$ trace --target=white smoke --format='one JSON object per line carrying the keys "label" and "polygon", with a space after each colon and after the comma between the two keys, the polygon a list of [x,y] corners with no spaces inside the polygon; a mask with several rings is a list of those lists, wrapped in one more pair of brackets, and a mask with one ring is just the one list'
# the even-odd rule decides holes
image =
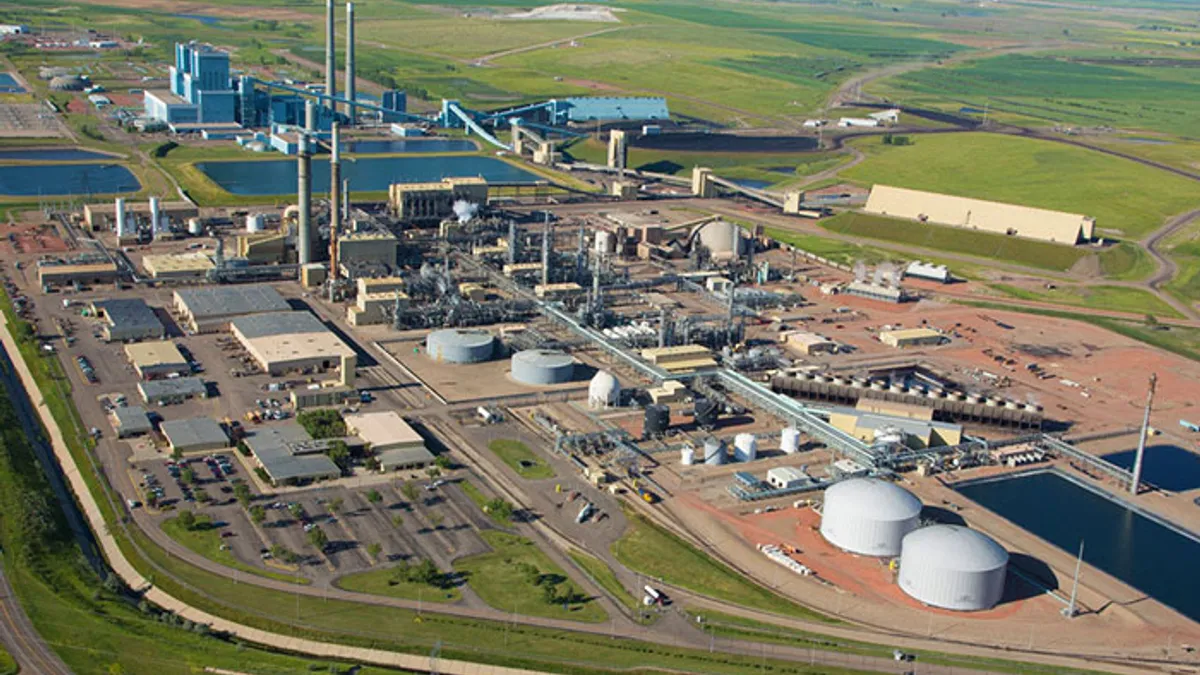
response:
{"label": "white smoke", "polygon": [[453,205],[453,210],[460,224],[465,224],[474,218],[479,209],[479,205],[463,200],[457,200]]}

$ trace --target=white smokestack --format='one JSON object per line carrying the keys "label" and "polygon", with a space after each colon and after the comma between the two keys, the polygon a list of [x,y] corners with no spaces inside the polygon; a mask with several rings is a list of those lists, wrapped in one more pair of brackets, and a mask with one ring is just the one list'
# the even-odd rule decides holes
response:
{"label": "white smokestack", "polygon": [[478,211],[479,205],[463,200],[456,200],[453,205],[453,210],[460,224],[465,224],[474,218]]}
{"label": "white smokestack", "polygon": [[161,232],[159,198],[157,197],[150,197],[149,202],[151,229],[152,227],[152,235],[155,239]]}
{"label": "white smokestack", "polygon": [[124,198],[117,198],[115,201],[115,211],[116,233],[118,238],[126,236],[127,230],[127,226],[125,204]]}

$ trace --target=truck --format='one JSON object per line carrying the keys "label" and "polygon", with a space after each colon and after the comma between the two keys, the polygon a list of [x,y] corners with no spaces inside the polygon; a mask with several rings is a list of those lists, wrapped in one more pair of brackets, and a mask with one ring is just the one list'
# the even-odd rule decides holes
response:
{"label": "truck", "polygon": [[594,510],[594,505],[590,502],[586,502],[579,512],[576,518],[576,524],[582,524],[590,517]]}
{"label": "truck", "polygon": [[656,504],[659,500],[658,496],[654,493],[644,488],[638,487],[637,492],[638,496],[644,501],[649,504]]}
{"label": "truck", "polygon": [[1180,419],[1178,424],[1184,428],[1193,433],[1200,432],[1200,425],[1181,419]]}

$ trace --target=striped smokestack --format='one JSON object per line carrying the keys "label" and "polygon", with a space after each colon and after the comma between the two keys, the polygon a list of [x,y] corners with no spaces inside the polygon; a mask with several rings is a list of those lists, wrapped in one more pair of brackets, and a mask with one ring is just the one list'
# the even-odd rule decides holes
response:
{"label": "striped smokestack", "polygon": [[349,119],[349,123],[352,127],[356,121],[356,110],[354,105],[356,88],[355,65],[355,29],[354,2],[347,2],[346,7],[347,18],[346,35],[346,93],[345,98],[351,102],[347,107],[347,112]]}

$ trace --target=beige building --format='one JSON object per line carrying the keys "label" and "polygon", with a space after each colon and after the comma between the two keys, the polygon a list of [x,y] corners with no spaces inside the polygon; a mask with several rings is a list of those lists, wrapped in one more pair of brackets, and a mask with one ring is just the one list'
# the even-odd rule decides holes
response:
{"label": "beige building", "polygon": [[356,353],[308,311],[286,311],[241,317],[231,322],[232,333],[264,372],[274,376],[290,373],[309,374],[339,369],[341,375],[339,381],[342,386],[351,386],[354,382]]}
{"label": "beige building", "polygon": [[879,340],[884,344],[896,348],[907,348],[921,346],[937,346],[948,340],[940,331],[928,328],[914,328],[897,330],[883,331],[879,332]]}
{"label": "beige building", "polygon": [[145,255],[142,260],[142,267],[149,276],[157,280],[171,280],[192,281],[203,280],[215,266],[211,258],[206,254],[197,252],[169,255]]}
{"label": "beige building", "polygon": [[356,289],[359,294],[367,294],[389,292],[401,290],[405,287],[405,282],[402,277],[394,276],[389,277],[377,277],[373,278],[363,277],[356,278]]}
{"label": "beige building", "polygon": [[929,420],[859,411],[847,408],[836,408],[830,411],[829,421],[832,426],[867,443],[885,440],[899,442],[911,448],[941,447],[960,444],[962,437],[962,425]]}
{"label": "beige building", "polygon": [[[88,228],[92,230],[107,230],[113,228],[115,224],[116,206],[114,200],[104,202],[84,205],[83,211],[84,221]],[[160,217],[164,215],[180,225],[188,219],[199,215],[199,208],[192,204],[184,201],[168,202],[160,201],[159,206]],[[125,201],[125,211],[132,224],[141,221],[149,222],[150,214],[149,201]]]}
{"label": "beige building", "polygon": [[453,215],[453,202],[463,200],[480,205],[487,204],[488,188],[486,180],[478,177],[444,178],[441,182],[412,183],[400,183],[392,184],[389,189],[389,204],[392,211],[398,218],[411,222],[438,221]]}
{"label": "beige building", "polygon": [[717,365],[709,349],[700,345],[681,345],[670,347],[649,348],[641,350],[641,356],[649,362],[671,373],[694,371],[698,369],[713,367]]}
{"label": "beige building", "polygon": [[535,296],[539,298],[553,299],[573,296],[583,294],[583,288],[578,283],[572,282],[565,282],[542,285],[538,284],[534,286],[534,290]]}
{"label": "beige building", "polygon": [[421,469],[433,462],[434,457],[426,448],[424,439],[395,411],[385,411],[344,415],[344,419],[348,432],[358,437],[368,444],[384,471]]}
{"label": "beige building", "polygon": [[670,404],[683,402],[685,398],[690,394],[685,385],[676,380],[664,380],[659,387],[647,389],[647,393],[655,404]]}
{"label": "beige building", "polygon": [[385,232],[364,232],[358,233],[340,234],[337,241],[338,266],[355,263],[384,263],[390,266],[396,264],[397,257],[398,241],[393,234]]}
{"label": "beige building", "polygon": [[106,283],[110,283],[116,280],[118,276],[116,263],[97,263],[88,264],[40,265],[38,269],[38,282],[43,287],[54,287],[77,283],[87,285]]}
{"label": "beige building", "polygon": [[969,229],[976,229],[998,234],[1022,237],[1057,243],[1073,245],[1092,240],[1096,221],[1088,216],[1063,212],[875,184],[871,191],[864,210],[869,213]]}
{"label": "beige building", "polygon": [[183,376],[191,373],[191,366],[174,343],[167,341],[153,341],[125,345],[124,349],[127,357],[140,378],[146,380],[176,376]]}
{"label": "beige building", "polygon": [[836,351],[837,343],[824,336],[805,331],[790,331],[780,335],[780,340],[784,345],[802,355],[810,356],[821,353],[832,353]]}
{"label": "beige building", "polygon": [[239,257],[245,257],[253,264],[272,264],[285,262],[287,251],[286,241],[287,237],[286,232],[266,232],[262,233],[242,234],[237,236],[236,241],[237,253]]}
{"label": "beige building", "polygon": [[354,327],[386,323],[388,321],[389,313],[398,301],[403,306],[407,304],[409,298],[403,291],[396,291],[359,293],[356,298],[356,305],[347,308],[347,322]]}
{"label": "beige building", "polygon": [[463,298],[473,302],[481,302],[486,300],[487,296],[487,289],[481,284],[470,282],[464,282],[459,285],[459,293]]}

